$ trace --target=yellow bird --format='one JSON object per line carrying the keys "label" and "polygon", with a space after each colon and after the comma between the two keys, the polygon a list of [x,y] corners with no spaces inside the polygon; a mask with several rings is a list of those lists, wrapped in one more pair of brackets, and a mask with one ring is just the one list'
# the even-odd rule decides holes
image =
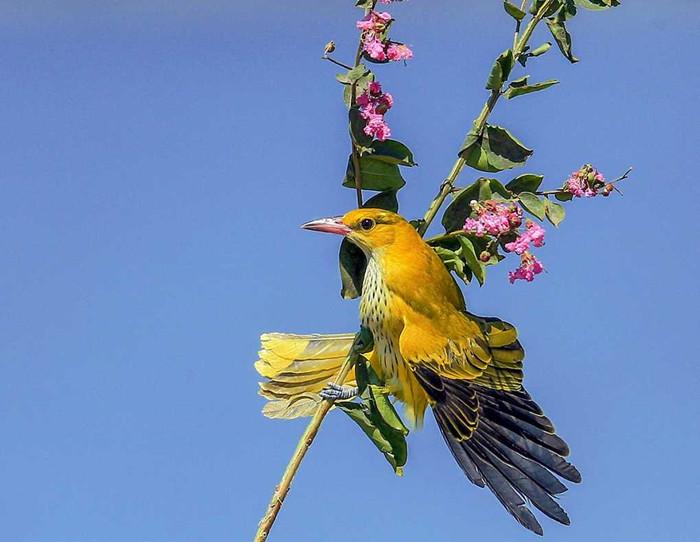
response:
{"label": "yellow bird", "polygon": [[[554,426],[522,386],[522,362],[525,356],[513,326],[498,319],[479,317],[467,312],[461,291],[437,254],[405,219],[387,210],[357,208],[342,217],[321,219],[304,224],[303,228],[343,235],[363,251],[368,262],[364,278],[360,306],[361,324],[372,331],[375,346],[369,357],[372,368],[385,383],[387,390],[403,403],[407,417],[416,428],[421,425],[426,408],[430,406],[440,430],[457,463],[472,483],[489,488],[520,524],[538,534],[543,532],[527,501],[557,522],[569,525],[569,518],[554,497],[568,489],[555,475],[575,483],[582,479],[576,468],[564,459],[570,453],[567,445],[555,432]],[[337,371],[352,346],[353,335],[298,335],[264,334],[257,370],[270,380],[261,384],[261,394],[270,399],[265,412],[270,417],[291,417],[310,414],[321,398],[346,399],[357,391],[350,386],[325,385]]]}

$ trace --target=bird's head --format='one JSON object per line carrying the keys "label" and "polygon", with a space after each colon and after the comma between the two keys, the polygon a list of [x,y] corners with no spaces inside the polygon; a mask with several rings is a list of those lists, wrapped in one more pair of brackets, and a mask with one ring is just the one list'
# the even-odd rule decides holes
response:
{"label": "bird's head", "polygon": [[344,236],[350,241],[360,247],[365,253],[369,254],[392,245],[397,241],[407,238],[417,237],[415,230],[406,220],[397,214],[389,211],[379,209],[361,208],[349,212],[341,217],[334,217],[315,220],[302,225],[304,229],[338,234]]}

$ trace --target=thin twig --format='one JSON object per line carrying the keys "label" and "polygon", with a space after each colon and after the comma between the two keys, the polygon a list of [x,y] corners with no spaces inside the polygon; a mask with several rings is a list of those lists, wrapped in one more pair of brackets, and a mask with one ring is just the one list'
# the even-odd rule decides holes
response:
{"label": "thin twig", "polygon": [[322,60],[326,60],[338,66],[348,70],[352,70],[353,68],[341,62],[336,60],[328,55],[325,55],[321,57]]}
{"label": "thin twig", "polygon": [[[323,400],[316,411],[303,434],[271,499],[266,512],[259,524],[254,542],[264,542],[267,538],[271,529],[282,506],[285,498],[290,489],[293,479],[300,466],[303,459],[316,436],[323,420],[335,402],[331,400]],[[342,384],[349,373],[355,361],[355,356],[351,353],[343,364],[334,382]]]}
{"label": "thin twig", "polygon": [[[448,195],[452,192],[456,180],[466,163],[465,159],[461,155],[454,164],[450,173],[442,184],[438,194],[431,203],[418,230],[423,236],[434,219]],[[522,53],[538,23],[544,18],[545,14],[550,8],[554,0],[547,0],[540,8],[527,25],[521,37],[514,40],[516,43],[513,49],[513,56],[516,60]],[[486,126],[486,122],[502,93],[501,89],[492,91],[490,96],[473,125],[471,133],[477,136],[481,136]]]}
{"label": "thin twig", "polygon": [[[279,484],[275,489],[265,514],[260,522],[253,542],[265,542],[275,521],[302,461],[313,442],[325,417],[333,405],[333,401],[323,400],[300,439]],[[341,385],[345,380],[361,352],[367,351],[368,345],[363,343],[364,336],[361,331],[356,336],[350,352],[333,382]],[[353,166],[355,170],[355,184],[358,207],[362,207],[363,202],[359,154],[355,144],[351,139]],[[361,35],[355,58],[355,68],[359,65],[362,57],[363,45]],[[351,101],[351,107],[356,102],[356,83],[353,83]],[[376,0],[365,11],[366,15],[373,9],[376,4]],[[326,56],[326,60],[333,60]]]}

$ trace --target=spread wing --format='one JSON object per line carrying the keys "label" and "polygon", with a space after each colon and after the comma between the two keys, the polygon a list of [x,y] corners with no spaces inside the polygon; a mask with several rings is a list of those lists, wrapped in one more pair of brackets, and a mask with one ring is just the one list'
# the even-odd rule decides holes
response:
{"label": "spread wing", "polygon": [[414,310],[403,313],[411,316],[405,317],[400,339],[400,350],[405,361],[414,368],[423,367],[445,378],[471,380],[488,388],[507,391],[516,391],[522,388],[522,362],[524,358],[524,351],[517,339],[517,330],[510,324],[494,318],[482,318],[469,313],[450,310],[442,314],[427,316]]}

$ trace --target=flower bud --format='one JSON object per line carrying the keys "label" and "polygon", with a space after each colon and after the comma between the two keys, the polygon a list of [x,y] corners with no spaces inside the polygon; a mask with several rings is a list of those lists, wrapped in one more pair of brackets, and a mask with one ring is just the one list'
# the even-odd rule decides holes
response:
{"label": "flower bud", "polygon": [[479,256],[479,260],[484,263],[490,261],[491,257],[491,256],[490,252],[486,251],[482,251]]}
{"label": "flower bud", "polygon": [[326,55],[330,54],[334,52],[336,48],[335,42],[331,40],[325,45],[324,50],[324,55]]}

